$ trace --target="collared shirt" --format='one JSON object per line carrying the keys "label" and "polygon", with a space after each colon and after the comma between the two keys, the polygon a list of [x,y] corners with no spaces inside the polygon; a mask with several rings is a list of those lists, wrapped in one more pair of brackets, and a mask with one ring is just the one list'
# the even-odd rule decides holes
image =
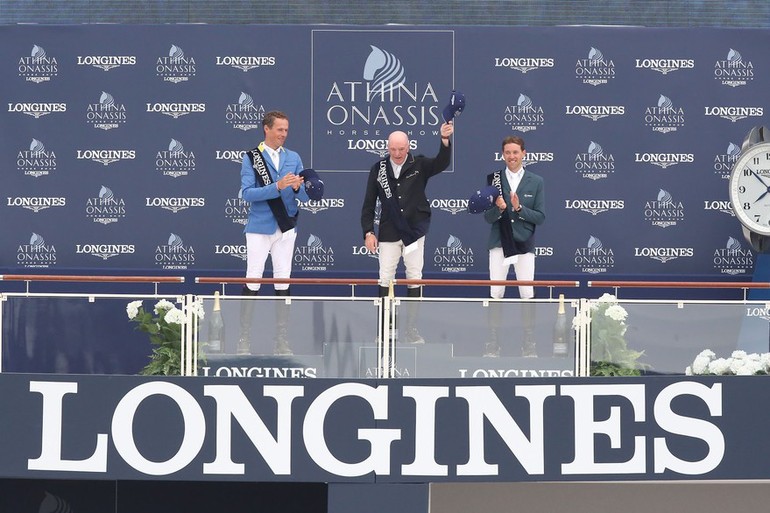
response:
{"label": "collared shirt", "polygon": [[282,146],[277,149],[273,149],[266,145],[265,144],[265,149],[266,149],[269,156],[270,156],[276,170],[279,168],[280,158],[280,151],[282,150]]}
{"label": "collared shirt", "polygon": [[510,169],[506,168],[506,177],[508,181],[511,191],[515,192],[517,189],[520,182],[523,177],[525,170],[522,166],[519,171],[514,173]]}
{"label": "collared shirt", "polygon": [[399,178],[401,170],[403,166],[403,164],[399,165],[394,163],[392,159],[390,161],[393,171],[394,176],[397,180]]}

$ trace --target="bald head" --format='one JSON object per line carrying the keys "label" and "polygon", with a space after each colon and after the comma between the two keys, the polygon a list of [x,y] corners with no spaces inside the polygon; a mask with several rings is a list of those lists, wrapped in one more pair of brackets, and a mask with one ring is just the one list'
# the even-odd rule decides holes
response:
{"label": "bald head", "polygon": [[388,138],[388,149],[390,158],[395,164],[399,165],[403,164],[407,156],[409,148],[409,142],[407,134],[402,131],[393,131]]}

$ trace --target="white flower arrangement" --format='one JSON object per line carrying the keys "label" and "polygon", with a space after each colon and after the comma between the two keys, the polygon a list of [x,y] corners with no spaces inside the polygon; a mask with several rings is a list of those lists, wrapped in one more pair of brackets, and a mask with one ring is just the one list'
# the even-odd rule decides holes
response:
{"label": "white flower arrangement", "polygon": [[749,354],[741,350],[734,350],[729,358],[717,358],[715,353],[708,348],[697,355],[692,364],[685,369],[685,374],[689,376],[696,375],[766,375],[770,374],[770,353],[753,353]]}
{"label": "white flower arrangement", "polygon": [[147,375],[177,375],[181,373],[181,333],[182,327],[187,321],[186,311],[189,311],[197,315],[200,320],[205,316],[201,299],[186,306],[184,311],[176,307],[172,302],[162,298],[154,306],[152,312],[144,310],[141,300],[129,302],[126,307],[126,311],[129,321],[136,324],[136,329],[148,334],[151,342],[154,346],[149,363],[142,369],[141,373]]}

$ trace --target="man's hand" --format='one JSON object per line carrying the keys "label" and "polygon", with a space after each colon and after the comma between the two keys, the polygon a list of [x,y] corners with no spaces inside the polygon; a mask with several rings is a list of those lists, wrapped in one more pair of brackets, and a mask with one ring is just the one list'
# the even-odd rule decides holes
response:
{"label": "man's hand", "polygon": [[372,232],[366,233],[365,241],[365,245],[368,251],[373,254],[376,254],[378,246],[378,241],[376,235]]}
{"label": "man's hand", "polygon": [[518,211],[520,209],[520,205],[519,198],[515,191],[510,191],[510,196],[512,207],[514,211]]}
{"label": "man's hand", "polygon": [[292,187],[296,192],[305,180],[302,177],[293,173],[288,173],[276,182],[278,190],[281,190],[287,187]]}
{"label": "man's hand", "polygon": [[440,131],[442,143],[446,146],[450,145],[449,144],[449,138],[453,133],[454,129],[452,120],[441,125]]}

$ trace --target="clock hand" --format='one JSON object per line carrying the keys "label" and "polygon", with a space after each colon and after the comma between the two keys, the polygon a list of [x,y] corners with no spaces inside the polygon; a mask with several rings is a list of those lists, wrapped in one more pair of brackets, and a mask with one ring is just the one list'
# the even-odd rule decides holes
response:
{"label": "clock hand", "polygon": [[757,178],[765,187],[768,187],[768,184],[764,182],[764,180],[752,170],[750,170],[751,174]]}
{"label": "clock hand", "polygon": [[754,202],[755,203],[759,201],[769,193],[770,193],[770,188],[767,189],[769,190],[767,190],[758,197]]}

